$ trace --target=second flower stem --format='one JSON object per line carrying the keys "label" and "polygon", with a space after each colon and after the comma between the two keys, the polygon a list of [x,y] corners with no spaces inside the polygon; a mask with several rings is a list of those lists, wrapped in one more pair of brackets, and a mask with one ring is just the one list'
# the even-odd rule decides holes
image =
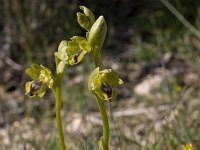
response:
{"label": "second flower stem", "polygon": [[57,77],[56,93],[55,95],[56,99],[56,119],[58,134],[59,137],[61,150],[66,150],[66,147],[64,139],[63,131],[62,127],[61,114],[61,88],[62,74],[58,74]]}
{"label": "second flower stem", "polygon": [[[109,123],[107,114],[106,109],[104,103],[104,101],[100,99],[97,96],[96,99],[100,112],[103,124],[103,142],[104,148],[105,150],[109,150]],[[100,50],[96,50],[97,54],[96,52],[96,55],[94,55],[95,67],[97,68],[98,66],[101,70],[102,68],[102,63]]]}

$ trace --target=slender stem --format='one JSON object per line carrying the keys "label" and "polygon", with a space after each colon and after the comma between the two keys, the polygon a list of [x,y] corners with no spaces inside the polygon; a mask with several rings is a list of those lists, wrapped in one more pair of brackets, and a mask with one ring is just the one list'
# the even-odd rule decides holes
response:
{"label": "slender stem", "polygon": [[60,111],[61,113],[61,88],[62,74],[58,74],[57,77],[56,94],[55,92],[56,102],[56,117],[57,127],[59,139],[60,140],[61,150],[66,150],[66,147],[64,139],[63,131],[62,126],[61,115]]}
{"label": "slender stem", "polygon": [[95,67],[97,68],[98,66],[101,71],[102,68],[102,62],[101,55],[100,51],[97,51],[97,49],[94,55]]}
{"label": "slender stem", "polygon": [[[103,142],[104,148],[105,150],[109,150],[109,123],[107,114],[106,109],[104,103],[104,101],[100,99],[97,96],[96,99],[100,112],[103,124]],[[95,65],[95,67],[100,67],[98,68],[102,69],[102,63],[100,50],[95,52],[99,52],[94,55]]]}

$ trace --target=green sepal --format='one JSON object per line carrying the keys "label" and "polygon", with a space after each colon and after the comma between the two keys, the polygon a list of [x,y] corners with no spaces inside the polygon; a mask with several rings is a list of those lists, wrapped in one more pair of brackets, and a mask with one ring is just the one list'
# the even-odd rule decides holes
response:
{"label": "green sepal", "polygon": [[91,27],[95,21],[95,18],[91,10],[84,6],[80,6],[80,9],[83,10],[84,14],[79,12],[77,14],[77,20],[80,26],[86,30],[89,31]]}
{"label": "green sepal", "polygon": [[102,79],[102,82],[109,82],[107,83],[111,86],[116,86],[120,85],[124,83],[119,77],[119,74],[115,71],[111,69],[108,69],[98,72],[103,75],[101,76],[105,77]]}
{"label": "green sepal", "polygon": [[40,73],[41,69],[42,69],[40,65],[34,64],[32,64],[31,67],[27,68],[25,71],[26,74],[29,75],[32,79],[36,79],[39,78]]}
{"label": "green sepal", "polygon": [[97,79],[95,81],[95,78],[99,77],[97,75],[99,71],[99,67],[98,67],[94,69],[90,75],[88,82],[88,89],[91,93],[92,92],[97,88],[95,87],[99,84],[97,83],[101,84],[100,83]]}

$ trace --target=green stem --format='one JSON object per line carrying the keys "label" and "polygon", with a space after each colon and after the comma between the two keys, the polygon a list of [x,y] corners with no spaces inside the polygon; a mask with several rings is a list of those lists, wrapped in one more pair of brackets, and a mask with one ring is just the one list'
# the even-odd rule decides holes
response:
{"label": "green stem", "polygon": [[95,65],[96,69],[98,66],[101,71],[102,68],[102,63],[101,54],[99,50],[96,50],[94,56]]}
{"label": "green stem", "polygon": [[100,99],[96,98],[97,102],[100,112],[103,124],[103,140],[104,150],[109,150],[109,145],[108,147],[109,143],[109,124],[106,110],[104,105],[104,101],[103,101]]}
{"label": "green stem", "polygon": [[63,131],[62,127],[61,114],[61,88],[62,74],[58,74],[57,77],[56,94],[55,92],[56,102],[56,117],[57,127],[59,139],[60,140],[61,150],[66,150],[66,147],[64,139]]}
{"label": "green stem", "polygon": [[[109,150],[109,123],[107,114],[106,109],[104,103],[104,101],[96,97],[96,99],[100,112],[103,124],[103,140],[104,150]],[[101,70],[102,68],[102,63],[100,50],[96,50],[97,53],[94,56],[95,65],[96,69],[98,66]]]}

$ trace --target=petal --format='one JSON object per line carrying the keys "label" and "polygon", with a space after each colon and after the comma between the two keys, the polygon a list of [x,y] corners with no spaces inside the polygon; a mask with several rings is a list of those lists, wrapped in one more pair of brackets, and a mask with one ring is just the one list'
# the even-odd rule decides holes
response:
{"label": "petal", "polygon": [[[54,78],[50,70],[47,68],[41,65],[43,69],[43,70],[40,71],[40,75],[38,79],[42,81],[44,83],[50,88],[52,87],[54,82]],[[63,62],[62,60],[61,62]]]}
{"label": "petal", "polygon": [[65,53],[59,52],[55,52],[55,56],[61,60],[62,61],[67,61],[68,60],[68,56],[66,52]]}
{"label": "petal", "polygon": [[31,81],[28,81],[25,85],[26,92],[25,94],[26,96],[29,92],[30,94],[30,91]]}
{"label": "petal", "polygon": [[39,91],[38,89],[38,93],[37,91],[36,96],[42,98],[46,92],[46,86],[42,86],[40,89]]}
{"label": "petal", "polygon": [[94,70],[91,74],[88,81],[88,90],[91,91],[95,89],[94,86],[95,88],[95,84],[94,81],[95,83],[94,79],[95,77],[99,72],[99,67],[95,68]]}
{"label": "petal", "polygon": [[39,72],[32,71],[34,70],[31,68],[27,68],[25,71],[25,73],[31,77],[33,79],[37,79],[39,76]]}
{"label": "petal", "polygon": [[65,51],[66,48],[68,44],[66,40],[62,40],[64,41],[61,41],[58,47],[58,51]]}
{"label": "petal", "polygon": [[91,46],[88,41],[88,40],[82,37],[78,36],[74,36],[70,39],[73,41],[77,42],[78,46],[78,48],[82,49],[89,52],[91,50]]}
{"label": "petal", "polygon": [[35,70],[41,70],[41,66],[37,64],[33,63],[31,67]]}
{"label": "petal", "polygon": [[99,88],[98,87],[95,91],[95,93],[100,99],[104,100],[108,100],[108,95]]}
{"label": "petal", "polygon": [[119,77],[119,74],[117,72],[113,71],[112,71],[108,73],[107,73],[105,77],[107,82],[108,82],[110,86],[117,86],[124,83],[123,82]]}
{"label": "petal", "polygon": [[64,41],[60,41],[62,42],[60,43],[58,48],[58,52],[55,52],[55,56],[56,56],[61,60],[68,60],[67,49],[68,44],[66,40],[62,40]]}
{"label": "petal", "polygon": [[57,74],[61,73],[65,70],[66,64],[66,62],[64,61],[60,61],[56,69],[58,70],[56,70]]}

